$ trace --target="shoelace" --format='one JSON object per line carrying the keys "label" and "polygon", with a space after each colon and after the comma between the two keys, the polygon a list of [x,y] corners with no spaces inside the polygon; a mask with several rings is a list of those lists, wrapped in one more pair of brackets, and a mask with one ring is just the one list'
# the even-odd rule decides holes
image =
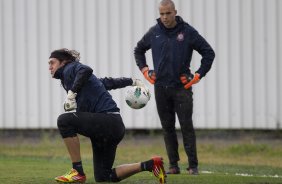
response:
{"label": "shoelace", "polygon": [[70,171],[63,175],[64,176],[70,175],[75,171],[73,170]]}
{"label": "shoelace", "polygon": [[163,173],[161,173],[162,171],[163,170],[159,167],[155,167],[154,170],[154,172],[153,172],[156,177],[157,177],[161,176],[159,175]]}

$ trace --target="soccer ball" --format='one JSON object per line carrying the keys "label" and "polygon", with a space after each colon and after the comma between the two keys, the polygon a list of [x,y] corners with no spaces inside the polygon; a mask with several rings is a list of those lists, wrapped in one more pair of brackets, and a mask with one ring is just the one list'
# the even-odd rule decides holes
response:
{"label": "soccer ball", "polygon": [[147,88],[140,86],[133,86],[129,88],[129,89],[126,93],[125,101],[131,108],[136,109],[140,109],[144,107],[150,99],[151,95],[150,96],[150,92]]}

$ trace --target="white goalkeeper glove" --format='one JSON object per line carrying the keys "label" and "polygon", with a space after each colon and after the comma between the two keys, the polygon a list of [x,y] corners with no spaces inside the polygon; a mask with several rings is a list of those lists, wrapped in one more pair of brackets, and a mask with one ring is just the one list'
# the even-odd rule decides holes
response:
{"label": "white goalkeeper glove", "polygon": [[132,79],[133,81],[132,86],[136,86],[144,88],[147,92],[149,96],[149,99],[151,97],[148,87],[141,81],[143,80],[137,79]]}
{"label": "white goalkeeper glove", "polygon": [[143,82],[139,79],[132,79],[133,81],[132,86],[135,86],[146,87]]}
{"label": "white goalkeeper glove", "polygon": [[70,90],[69,90],[66,98],[64,103],[64,107],[65,111],[71,111],[76,109],[77,107],[76,99],[75,99],[77,95],[77,93],[75,93]]}

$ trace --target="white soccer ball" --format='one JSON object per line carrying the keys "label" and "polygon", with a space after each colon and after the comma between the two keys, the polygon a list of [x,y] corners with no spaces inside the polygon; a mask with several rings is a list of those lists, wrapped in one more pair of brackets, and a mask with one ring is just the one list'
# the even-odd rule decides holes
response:
{"label": "white soccer ball", "polygon": [[125,101],[131,108],[136,109],[140,109],[146,106],[147,102],[149,101],[151,96],[150,93],[149,89],[145,88],[147,87],[135,86],[131,86],[126,93]]}

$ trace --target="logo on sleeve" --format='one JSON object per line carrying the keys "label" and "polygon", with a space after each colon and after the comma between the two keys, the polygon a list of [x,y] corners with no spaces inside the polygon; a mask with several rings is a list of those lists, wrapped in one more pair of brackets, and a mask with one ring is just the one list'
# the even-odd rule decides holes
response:
{"label": "logo on sleeve", "polygon": [[179,41],[183,41],[184,39],[184,35],[181,31],[177,36],[177,40]]}

